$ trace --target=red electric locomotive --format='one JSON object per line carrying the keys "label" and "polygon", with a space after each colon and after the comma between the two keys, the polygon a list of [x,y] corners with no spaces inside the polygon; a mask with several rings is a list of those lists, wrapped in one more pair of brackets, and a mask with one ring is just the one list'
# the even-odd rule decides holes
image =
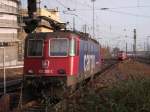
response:
{"label": "red electric locomotive", "polygon": [[126,52],[122,51],[119,51],[117,55],[118,59],[119,60],[123,61],[123,60],[127,59],[127,55]]}
{"label": "red electric locomotive", "polygon": [[70,31],[57,31],[59,32],[39,33],[33,33],[28,35],[26,39],[25,45],[25,49],[24,70],[24,77],[28,85],[32,85],[37,86],[38,90],[50,87],[60,86],[71,87],[79,83],[87,78],[92,77],[92,75],[100,70],[101,64],[101,59],[100,44],[95,40],[89,37],[87,34],[74,32]]}

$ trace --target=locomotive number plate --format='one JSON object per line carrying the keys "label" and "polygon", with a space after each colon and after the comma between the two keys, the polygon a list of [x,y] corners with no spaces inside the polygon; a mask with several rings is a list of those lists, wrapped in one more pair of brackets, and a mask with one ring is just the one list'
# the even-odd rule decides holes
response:
{"label": "locomotive number plate", "polygon": [[44,73],[49,74],[47,73],[51,74],[54,72],[51,70],[39,70],[39,73]]}

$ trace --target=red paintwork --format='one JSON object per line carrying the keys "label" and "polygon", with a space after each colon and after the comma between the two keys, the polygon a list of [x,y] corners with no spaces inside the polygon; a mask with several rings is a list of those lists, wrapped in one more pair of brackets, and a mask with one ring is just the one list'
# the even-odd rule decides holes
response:
{"label": "red paintwork", "polygon": [[[50,76],[59,76],[57,72],[57,70],[62,69],[64,69],[66,72],[66,74],[69,74],[69,58],[65,57],[61,57],[63,58],[49,58],[41,59],[43,58],[37,59],[39,58],[35,59],[26,59],[25,61],[25,65],[29,65],[27,66],[25,66],[25,72],[27,73],[28,70],[31,69],[34,71],[34,75]],[[49,64],[48,68],[43,68],[42,66],[42,62],[43,60],[48,60],[49,62]],[[46,73],[43,72],[47,70],[50,70],[48,71],[50,72]]]}
{"label": "red paintwork", "polygon": [[[44,56],[40,58],[31,58],[25,57],[24,62],[24,74],[28,74],[29,75],[28,71],[31,70],[35,71],[34,72],[34,73],[30,75],[39,76],[61,76],[68,75],[66,76],[73,75],[77,75],[78,73],[79,58],[78,54],[77,56],[70,57],[72,56],[62,57],[50,57],[49,54],[49,41],[51,38],[46,39],[48,40],[44,40],[44,47],[43,52],[44,50],[43,54]],[[48,60],[49,62],[49,66],[47,68],[43,68],[42,65],[42,61],[45,61],[43,60]],[[59,70],[62,69],[66,71],[66,74],[58,74],[58,70]],[[79,40],[80,39],[76,38],[77,44],[77,53],[79,50]],[[73,66],[72,75],[71,72],[71,57],[73,61],[74,62],[72,66]],[[68,36],[68,38],[72,38],[70,37]]]}
{"label": "red paintwork", "polygon": [[[76,56],[57,57],[50,57],[49,54],[49,42],[51,38],[55,38],[48,35],[47,34],[47,38],[41,38],[44,40],[43,53],[43,57],[39,58],[29,58],[26,56],[25,55],[24,64],[24,74],[26,75],[30,75],[34,77],[37,76],[55,77],[61,77],[65,76],[70,77],[68,76],[73,76],[77,77],[80,73],[79,72],[79,61],[80,51],[79,53],[80,45],[80,37],[75,37],[76,41]],[[103,56],[102,54],[104,53],[100,52],[100,54],[99,54],[101,58],[100,57],[97,63],[96,61],[96,66],[95,70],[99,70],[101,66],[102,62]],[[73,35],[70,33],[68,33],[66,38],[66,35],[65,38],[71,39]],[[46,62],[48,62],[48,66],[44,67],[42,65],[43,61]],[[66,73],[62,74],[58,72],[60,70],[64,70],[65,72]],[[33,70],[33,73],[29,73],[29,70]],[[97,48],[99,49],[101,50],[101,48]],[[84,71],[83,74],[81,75],[84,75]],[[62,37],[64,36],[62,35],[61,35]]]}
{"label": "red paintwork", "polygon": [[117,55],[118,59],[119,60],[123,60],[127,59],[127,55],[124,51],[120,51],[120,53],[119,51]]}

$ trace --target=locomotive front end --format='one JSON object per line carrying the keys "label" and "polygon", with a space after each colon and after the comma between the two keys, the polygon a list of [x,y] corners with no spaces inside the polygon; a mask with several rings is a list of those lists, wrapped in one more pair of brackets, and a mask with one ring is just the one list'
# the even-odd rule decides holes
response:
{"label": "locomotive front end", "polygon": [[78,56],[76,55],[77,53],[77,40],[69,33],[56,33],[52,32],[54,33],[33,34],[29,35],[26,40],[25,45],[25,50],[24,69],[24,75],[25,79],[31,80],[33,80],[29,82],[38,82],[34,80],[42,80],[42,83],[48,83],[53,86],[54,82],[65,83],[66,86],[70,86],[76,83],[75,81],[78,71]]}

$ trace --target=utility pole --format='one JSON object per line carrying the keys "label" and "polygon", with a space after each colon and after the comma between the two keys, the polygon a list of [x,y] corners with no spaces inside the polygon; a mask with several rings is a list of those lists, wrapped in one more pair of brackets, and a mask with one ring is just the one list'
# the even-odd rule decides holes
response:
{"label": "utility pole", "polygon": [[87,33],[87,25],[85,23],[85,33]]}
{"label": "utility pole", "polygon": [[73,31],[75,31],[75,17],[73,15]]}
{"label": "utility pole", "polygon": [[87,25],[85,23],[82,27],[82,31],[85,33],[87,33]]}
{"label": "utility pole", "polygon": [[97,0],[90,0],[93,2],[93,38],[95,38],[95,3],[94,2]]}
{"label": "utility pole", "polygon": [[144,51],[146,51],[146,43],[144,41]]}
{"label": "utility pole", "polygon": [[87,33],[87,25],[85,25],[87,24],[83,25],[83,32],[86,33]]}
{"label": "utility pole", "polygon": [[126,54],[128,51],[128,43],[126,41]]}
{"label": "utility pole", "polygon": [[125,37],[126,41],[125,45],[126,47],[126,54],[128,51],[128,45],[127,40],[126,29],[124,29],[125,33]]}
{"label": "utility pole", "polygon": [[134,29],[134,43],[133,48],[135,56],[136,54],[136,40],[137,38],[136,29]]}
{"label": "utility pole", "polygon": [[149,40],[150,36],[147,36],[147,52],[149,52],[150,50],[149,46],[150,48],[149,44]]}
{"label": "utility pole", "polygon": [[3,47],[3,76],[4,80],[3,78],[4,88],[4,95],[6,95],[6,77],[5,64],[5,47]]}

